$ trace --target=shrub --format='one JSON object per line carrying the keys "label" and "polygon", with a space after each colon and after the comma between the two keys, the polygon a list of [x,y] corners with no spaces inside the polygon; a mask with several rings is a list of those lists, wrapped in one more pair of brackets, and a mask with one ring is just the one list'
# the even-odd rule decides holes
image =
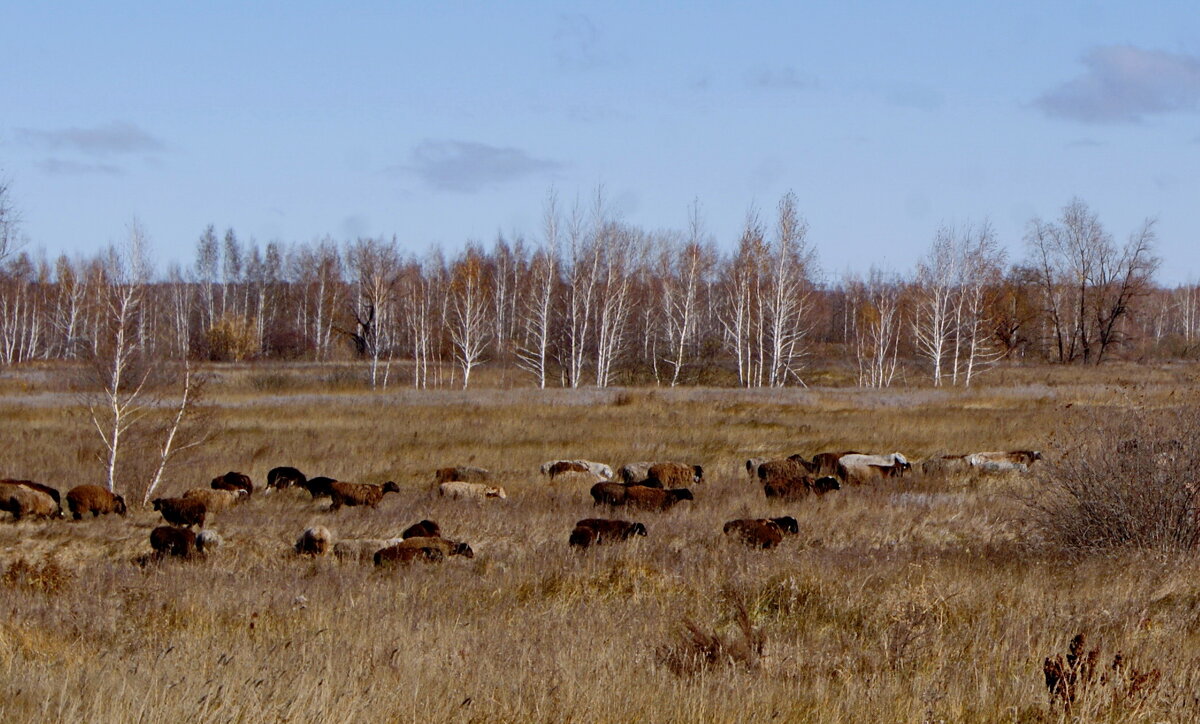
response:
{"label": "shrub", "polygon": [[1069,444],[1056,459],[1035,470],[1041,488],[1026,501],[1034,514],[1034,522],[1048,542],[1075,550],[1101,549],[1126,546],[1162,550],[1188,550],[1200,546],[1200,524],[1197,508],[1200,483],[1194,474],[1200,461],[1200,413],[1181,408],[1162,411],[1136,411],[1125,413],[1107,410],[1074,426],[1068,433]]}
{"label": "shrub", "polygon": [[215,322],[206,332],[206,343],[209,359],[213,361],[227,361],[238,362],[248,359],[258,352],[258,343],[253,321],[243,317],[226,315]]}

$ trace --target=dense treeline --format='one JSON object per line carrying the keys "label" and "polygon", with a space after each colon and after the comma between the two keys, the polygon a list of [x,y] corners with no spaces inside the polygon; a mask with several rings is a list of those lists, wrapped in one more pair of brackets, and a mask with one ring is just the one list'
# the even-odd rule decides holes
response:
{"label": "dense treeline", "polygon": [[[546,202],[537,240],[499,236],[489,246],[473,243],[451,256],[436,248],[419,256],[403,251],[394,237],[258,246],[210,226],[198,237],[194,264],[154,276],[145,262],[144,232],[131,229],[132,243],[83,259],[47,259],[25,253],[8,253],[0,279],[0,362],[90,358],[111,342],[117,312],[140,351],[180,360],[355,359],[369,360],[372,385],[466,386],[481,363],[522,370],[533,385],[694,384],[773,386],[805,383],[807,371],[838,365],[863,386],[887,386],[903,379],[967,385],[983,370],[1005,360],[1099,363],[1114,355],[1190,356],[1200,328],[1200,288],[1192,285],[1169,289],[1156,286],[1153,221],[1118,244],[1083,201],[1072,200],[1053,222],[1034,218],[1027,227],[1025,258],[1010,261],[987,223],[937,229],[932,244],[907,275],[876,269],[834,280],[824,277],[795,197],[788,193],[767,218],[751,213],[730,252],[707,234],[697,207],[684,230],[647,231],[612,218],[599,196],[585,207],[562,208],[552,194]],[[118,309],[119,291],[133,286],[135,307]]]}

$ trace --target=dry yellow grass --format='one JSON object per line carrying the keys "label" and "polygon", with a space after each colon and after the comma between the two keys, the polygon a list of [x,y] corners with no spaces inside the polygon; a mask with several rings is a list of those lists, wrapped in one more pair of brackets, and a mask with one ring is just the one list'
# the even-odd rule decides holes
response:
{"label": "dry yellow grass", "polygon": [[[83,721],[761,721],[1060,721],[1043,682],[1042,659],[1063,652],[1076,632],[1143,668],[1161,669],[1162,683],[1138,701],[1081,703],[1074,712],[1084,721],[1189,721],[1200,717],[1192,692],[1200,681],[1200,567],[1193,559],[1129,552],[1079,560],[1031,544],[1025,511],[1015,496],[1032,483],[1020,477],[915,478],[790,503],[768,502],[741,466],[747,457],[848,448],[922,456],[987,449],[1040,448],[1053,455],[1060,430],[1082,410],[1194,403],[1196,367],[1004,370],[975,390],[588,390],[372,391],[319,385],[320,367],[221,368],[210,390],[222,434],[172,475],[164,492],[182,491],[231,469],[247,473],[261,486],[270,467],[284,464],[346,480],[402,484],[375,509],[329,513],[296,490],[261,496],[214,519],[225,545],[206,562],[136,566],[158,514],[134,508],[126,519],[0,523],[0,609],[0,720]],[[646,523],[649,536],[577,554],[565,542],[576,519],[597,515],[584,484],[551,484],[537,474],[538,464],[560,456],[609,462],[666,459],[704,464],[707,481],[670,513],[621,514]],[[68,487],[96,480],[95,443],[53,368],[13,373],[0,381],[0,473]],[[439,521],[446,536],[471,543],[477,557],[391,570],[291,556],[289,547],[304,527],[321,522],[339,537],[386,537],[425,517]],[[455,463],[496,470],[510,499],[485,505],[441,500],[432,492],[432,470]],[[719,532],[729,518],[786,515],[797,517],[801,532],[770,552],[730,543]],[[716,650],[724,653],[680,667],[670,663]],[[761,639],[761,651],[744,643],[746,625]]]}

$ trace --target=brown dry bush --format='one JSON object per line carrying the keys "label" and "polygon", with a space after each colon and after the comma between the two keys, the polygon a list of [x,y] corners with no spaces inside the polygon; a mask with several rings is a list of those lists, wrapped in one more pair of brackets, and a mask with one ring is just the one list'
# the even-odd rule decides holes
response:
{"label": "brown dry bush", "polygon": [[1065,658],[1060,654],[1045,658],[1043,672],[1046,687],[1049,693],[1051,713],[1058,707],[1065,714],[1099,719],[1115,717],[1124,718],[1140,713],[1157,690],[1162,677],[1159,669],[1138,670],[1119,652],[1105,666],[1101,659],[1100,647],[1088,649],[1086,635],[1080,632],[1071,641]]}
{"label": "brown dry bush", "polygon": [[1083,421],[1073,424],[1063,436],[1069,441],[1057,458],[1036,469],[1040,489],[1025,498],[1045,541],[1069,550],[1084,551],[1126,546],[1162,550],[1191,550],[1200,545],[1200,516],[1197,507],[1200,497],[1200,482],[1196,478],[1200,465],[1200,412],[1191,406],[1158,410],[1107,410],[1085,414]]}
{"label": "brown dry bush", "polygon": [[11,588],[17,588],[52,595],[60,594],[69,588],[74,578],[73,573],[65,568],[52,558],[39,565],[30,563],[23,558],[19,558],[11,563],[0,577],[0,583]]}

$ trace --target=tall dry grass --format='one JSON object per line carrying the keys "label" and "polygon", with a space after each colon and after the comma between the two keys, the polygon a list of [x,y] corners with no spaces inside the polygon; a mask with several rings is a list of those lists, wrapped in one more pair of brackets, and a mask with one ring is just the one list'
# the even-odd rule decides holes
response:
{"label": "tall dry grass", "polygon": [[[1113,702],[1099,685],[1068,716],[1083,721],[1180,721],[1198,718],[1199,570],[1192,556],[1126,548],[1081,558],[1045,544],[1021,498],[1040,484],[1032,477],[911,478],[790,503],[767,501],[741,468],[744,458],[849,447],[921,456],[988,449],[1041,448],[1053,460],[1067,426],[1082,411],[1177,405],[1195,395],[1173,369],[1152,371],[1133,397],[1106,372],[1047,385],[1035,378],[970,391],[708,390],[385,392],[306,385],[300,371],[246,367],[220,370],[210,390],[224,432],[168,480],[166,492],[183,490],[232,468],[263,482],[267,469],[283,463],[348,480],[402,483],[376,510],[327,511],[295,490],[259,496],[213,521],[226,543],[210,560],[139,567],[156,514],[135,508],[127,518],[0,524],[0,719],[56,721],[665,721],[1063,721],[1069,714],[1046,686],[1043,664],[1082,631],[1110,657],[1118,651],[1135,669],[1161,671],[1161,680],[1137,702]],[[541,461],[579,456],[611,463],[670,458],[706,465],[695,499],[666,513],[623,514],[646,523],[649,536],[580,553],[565,543],[575,519],[598,515],[583,483],[550,484],[535,472]],[[49,372],[0,381],[0,472],[66,487],[96,480],[91,440]],[[475,549],[476,558],[387,570],[345,562],[297,559],[288,550],[303,527],[321,522],[339,537],[385,537],[426,516]],[[488,505],[441,500],[431,491],[432,469],[449,464],[476,464],[496,470],[511,497]],[[726,540],[719,531],[729,518],[786,515],[797,517],[801,532],[773,551],[756,551]],[[261,373],[296,377],[296,383],[271,393],[256,391],[252,379]]]}

